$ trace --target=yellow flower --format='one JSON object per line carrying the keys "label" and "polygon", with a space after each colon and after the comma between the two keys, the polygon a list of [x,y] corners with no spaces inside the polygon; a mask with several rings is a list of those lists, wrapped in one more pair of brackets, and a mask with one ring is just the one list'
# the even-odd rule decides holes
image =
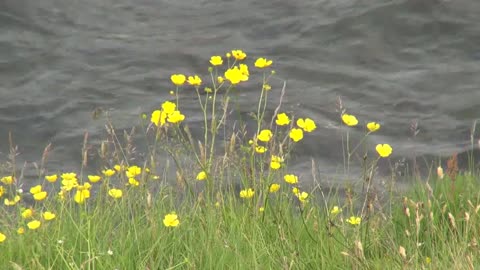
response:
{"label": "yellow flower", "polygon": [[2,177],[0,180],[2,182],[7,185],[9,185],[13,183],[14,181],[14,180],[13,176],[4,176],[6,177]]}
{"label": "yellow flower", "polygon": [[27,227],[31,230],[35,230],[39,228],[41,226],[41,222],[37,220],[32,220],[34,221],[31,221],[27,223]]}
{"label": "yellow flower", "polygon": [[224,78],[220,76],[217,77],[217,82],[220,84],[224,82]]}
{"label": "yellow flower", "polygon": [[206,179],[207,177],[207,175],[205,171],[202,171],[198,173],[196,177],[196,181],[197,180],[201,181]]}
{"label": "yellow flower", "polygon": [[290,131],[289,136],[294,142],[297,142],[303,139],[303,130],[301,129],[294,128]]}
{"label": "yellow flower", "polygon": [[281,113],[277,115],[276,124],[280,126],[287,125],[290,123],[290,120],[287,114],[283,113]]}
{"label": "yellow flower", "polygon": [[90,191],[87,189],[80,189],[82,190],[77,190],[74,196],[74,201],[78,204],[83,204],[87,198],[88,199],[90,196]]}
{"label": "yellow flower", "polygon": [[126,176],[129,178],[133,178],[141,174],[142,173],[142,169],[138,166],[134,165],[128,168],[126,172]]}
{"label": "yellow flower", "polygon": [[304,119],[301,118],[297,120],[297,126],[301,128],[306,132],[311,132],[315,130],[316,129],[316,125],[314,121],[312,119],[308,118]]}
{"label": "yellow flower", "polygon": [[32,194],[36,194],[42,191],[42,187],[41,185],[37,185],[30,188],[30,193]]}
{"label": "yellow flower", "polygon": [[16,205],[20,200],[22,198],[18,195],[16,195],[13,200],[10,200],[6,198],[4,201],[4,204],[7,206],[12,206]]}
{"label": "yellow flower", "polygon": [[204,89],[205,93],[212,93],[213,92],[212,88],[208,87],[205,87]]}
{"label": "yellow flower", "polygon": [[116,173],[115,170],[109,169],[105,169],[107,170],[102,170],[102,172],[106,177],[110,177],[114,175]]}
{"label": "yellow flower", "polygon": [[61,176],[62,180],[75,180],[75,181],[77,180],[76,177],[77,176],[76,173],[71,172],[69,173],[63,173]]}
{"label": "yellow flower", "polygon": [[152,112],[151,118],[151,122],[153,123],[157,126],[162,126],[166,123],[167,113],[163,112],[165,111],[156,110]]}
{"label": "yellow flower", "polygon": [[426,257],[425,260],[426,264],[431,264],[432,259],[430,257]]}
{"label": "yellow flower", "polygon": [[123,169],[124,171],[124,166],[122,165],[116,164],[115,166],[114,164],[114,169],[118,172],[122,171]]}
{"label": "yellow flower", "polygon": [[140,182],[138,181],[134,178],[129,178],[128,181],[130,185],[135,186],[139,186]]}
{"label": "yellow flower", "polygon": [[174,112],[168,115],[167,121],[171,123],[177,123],[181,122],[185,119],[185,115],[181,114],[180,111],[174,111]]}
{"label": "yellow flower", "polygon": [[307,201],[309,194],[306,192],[300,192],[296,194],[296,195],[300,202],[305,203]]}
{"label": "yellow flower", "polygon": [[376,150],[381,157],[385,158],[391,155],[392,151],[393,151],[392,147],[388,144],[379,144],[376,146]]}
{"label": "yellow flower", "polygon": [[56,174],[52,174],[54,175],[49,175],[45,176],[45,178],[48,182],[53,183],[57,181],[58,177]]}
{"label": "yellow flower", "polygon": [[95,183],[101,180],[101,177],[97,175],[89,175],[87,176],[90,182]]}
{"label": "yellow flower", "polygon": [[36,201],[40,201],[44,200],[47,196],[47,192],[45,191],[40,191],[42,192],[35,193],[33,196],[33,197]]}
{"label": "yellow flower", "polygon": [[25,230],[24,227],[21,227],[17,229],[17,234],[22,235],[20,234],[24,234]]}
{"label": "yellow flower", "polygon": [[255,62],[255,67],[260,68],[264,68],[268,67],[272,64],[272,60],[268,60],[265,58],[258,58]]}
{"label": "yellow flower", "polygon": [[6,239],[6,235],[5,235],[2,233],[0,233],[0,243],[4,242]]}
{"label": "yellow flower", "polygon": [[252,188],[248,188],[248,189],[241,190],[240,193],[240,197],[243,198],[248,199],[253,197],[254,195],[254,190]]}
{"label": "yellow flower", "polygon": [[337,206],[334,206],[330,212],[332,215],[336,215],[340,213],[341,211],[342,213],[342,209]]}
{"label": "yellow flower", "polygon": [[356,126],[358,123],[358,121],[356,117],[352,115],[347,114],[343,114],[341,117],[344,123],[348,126]]}
{"label": "yellow flower", "polygon": [[270,168],[275,170],[280,168],[282,163],[283,163],[284,159],[281,157],[274,155],[271,156]]}
{"label": "yellow flower", "polygon": [[273,184],[271,184],[269,190],[270,193],[274,193],[278,191],[280,189],[280,185],[275,183]]}
{"label": "yellow flower", "polygon": [[0,197],[2,197],[5,192],[5,188],[2,186],[0,186]]}
{"label": "yellow flower", "polygon": [[290,184],[294,184],[298,183],[298,177],[296,175],[292,174],[288,174],[284,176],[285,183],[286,182]]}
{"label": "yellow flower", "polygon": [[230,58],[231,57],[231,53],[229,52],[227,52],[226,55],[227,58]]}
{"label": "yellow flower", "polygon": [[47,211],[42,214],[42,215],[45,220],[48,221],[55,219],[56,215],[53,213],[49,211]]}
{"label": "yellow flower", "polygon": [[236,65],[235,67],[228,69],[224,74],[225,78],[230,81],[231,84],[237,84],[240,82],[249,80],[248,79],[248,75],[245,75]]}
{"label": "yellow flower", "polygon": [[265,208],[264,207],[260,207],[259,210],[259,212],[264,212],[265,210]]}
{"label": "yellow flower", "polygon": [[121,198],[123,194],[122,190],[118,189],[110,189],[108,193],[110,197],[117,199]]}
{"label": "yellow flower", "polygon": [[163,222],[165,227],[177,227],[180,223],[178,216],[175,212],[173,212],[164,216]]}
{"label": "yellow flower", "polygon": [[202,82],[201,78],[197,75],[193,75],[195,76],[189,76],[188,79],[188,83],[191,85],[196,86],[200,86]]}
{"label": "yellow flower", "polygon": [[351,216],[350,218],[346,220],[346,221],[352,225],[360,225],[361,221],[361,217],[359,217]]}
{"label": "yellow flower", "polygon": [[260,154],[265,153],[267,150],[267,148],[263,146],[256,146],[255,149],[256,152]]}
{"label": "yellow flower", "polygon": [[244,64],[239,64],[239,69],[242,74],[247,76],[251,75],[249,73],[248,66]]}
{"label": "yellow flower", "polygon": [[271,85],[267,84],[263,84],[262,90],[268,91],[271,90]]}
{"label": "yellow flower", "polygon": [[91,184],[87,182],[82,185],[78,185],[77,187],[77,190],[89,190],[91,188]]}
{"label": "yellow flower", "polygon": [[31,209],[25,209],[21,214],[22,218],[26,219],[32,217],[33,215],[33,210]]}
{"label": "yellow flower", "polygon": [[214,66],[218,66],[223,64],[223,61],[221,56],[212,56],[210,60],[210,63]]}
{"label": "yellow flower", "polygon": [[380,124],[375,122],[370,122],[367,124],[367,128],[370,132],[374,132],[380,129]]}
{"label": "yellow flower", "polygon": [[246,58],[248,56],[241,50],[232,50],[232,52],[231,53],[236,60],[242,60]]}
{"label": "yellow flower", "polygon": [[259,140],[263,142],[269,142],[273,135],[271,131],[267,129],[263,129],[265,130],[261,130],[257,137],[258,139]]}
{"label": "yellow flower", "polygon": [[297,187],[293,187],[295,188],[292,188],[292,193],[297,196],[300,192],[300,191]]}
{"label": "yellow flower", "polygon": [[176,85],[176,86],[180,86],[184,84],[186,80],[186,76],[182,74],[173,74],[172,76],[171,74],[171,79],[172,83]]}
{"label": "yellow flower", "polygon": [[62,189],[65,189],[63,190],[69,191],[73,188],[78,186],[78,183],[76,178],[69,180],[62,180]]}
{"label": "yellow flower", "polygon": [[160,106],[162,107],[162,111],[166,113],[166,114],[170,114],[174,112],[176,109],[176,104],[172,102],[168,101],[166,101]]}

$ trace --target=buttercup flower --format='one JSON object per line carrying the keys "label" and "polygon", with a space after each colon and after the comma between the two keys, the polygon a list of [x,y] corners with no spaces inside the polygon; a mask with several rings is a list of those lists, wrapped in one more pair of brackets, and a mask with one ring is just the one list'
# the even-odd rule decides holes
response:
{"label": "buttercup flower", "polygon": [[164,219],[163,220],[164,226],[169,227],[177,227],[180,223],[178,216],[175,212],[172,212],[172,213],[165,215]]}
{"label": "buttercup flower", "polygon": [[2,182],[7,185],[9,185],[13,183],[14,181],[14,180],[13,176],[4,176],[6,177],[2,177],[0,180]]}
{"label": "buttercup flower", "polygon": [[33,215],[33,210],[31,209],[25,209],[21,214],[22,218],[26,219],[32,217]]}
{"label": "buttercup flower", "polygon": [[97,175],[89,175],[87,176],[90,182],[95,183],[101,180],[101,177]]}
{"label": "buttercup flower", "polygon": [[284,159],[281,157],[274,155],[271,156],[270,168],[275,170],[280,168],[282,163],[283,163]]}
{"label": "buttercup flower", "polygon": [[83,204],[87,198],[88,199],[90,196],[90,191],[87,189],[79,189],[81,190],[77,190],[74,196],[74,201],[78,204]]}
{"label": "buttercup flower", "polygon": [[20,200],[22,198],[18,195],[16,195],[13,200],[11,200],[7,198],[4,200],[4,204],[7,206],[12,206],[16,205]]}
{"label": "buttercup flower", "polygon": [[114,175],[116,173],[115,170],[109,169],[105,169],[107,170],[102,170],[102,172],[106,177],[110,177]]}
{"label": "buttercup flower", "polygon": [[0,197],[2,197],[6,190],[5,189],[3,186],[0,186]]}
{"label": "buttercup flower", "polygon": [[367,128],[370,132],[374,132],[380,129],[380,124],[375,122],[370,122],[367,124]]}
{"label": "buttercup flower", "polygon": [[27,223],[27,227],[31,230],[35,230],[39,228],[41,226],[41,222],[37,220],[32,220],[34,221],[31,221]]}
{"label": "buttercup flower", "polygon": [[156,110],[152,112],[151,118],[151,122],[155,124],[157,126],[162,126],[166,123],[167,115],[164,111]]}
{"label": "buttercup flower", "polygon": [[269,190],[270,193],[274,193],[278,191],[280,189],[280,185],[275,183],[273,184],[271,184]]}
{"label": "buttercup flower", "polygon": [[376,150],[381,157],[385,158],[391,155],[392,151],[393,151],[392,147],[388,144],[379,144],[376,146]]}
{"label": "buttercup flower", "polygon": [[258,58],[255,62],[255,67],[260,68],[264,68],[268,67],[272,64],[272,60],[268,60],[265,58]]}
{"label": "buttercup flower", "polygon": [[249,80],[248,79],[248,75],[245,75],[236,65],[235,67],[228,69],[224,74],[225,78],[230,81],[231,84],[237,84],[240,82]]}
{"label": "buttercup flower", "polygon": [[112,198],[117,199],[121,198],[123,194],[122,190],[118,189],[110,189],[108,193]]}
{"label": "buttercup flower", "polygon": [[294,128],[290,131],[289,136],[294,142],[297,142],[303,139],[303,130],[301,129]]}
{"label": "buttercup flower", "polygon": [[168,101],[164,101],[166,102],[162,103],[161,107],[163,112],[166,112],[164,113],[169,114],[173,113],[176,109],[176,104],[172,102]]}
{"label": "buttercup flower", "polygon": [[48,182],[53,183],[57,181],[58,176],[55,174],[51,175],[49,175],[45,176],[45,178]]}
{"label": "buttercup flower", "polygon": [[207,175],[205,171],[202,171],[198,173],[196,177],[196,181],[197,180],[201,181],[206,179],[207,177]]}
{"label": "buttercup flower", "polygon": [[267,129],[263,129],[265,130],[261,130],[257,137],[258,139],[259,140],[263,142],[269,142],[273,135],[271,131]]}
{"label": "buttercup flower", "polygon": [[140,184],[141,183],[134,178],[132,177],[128,179],[128,181],[129,185],[134,186],[139,186]]}
{"label": "buttercup flower", "polygon": [[61,176],[62,180],[77,180],[76,175],[77,177],[76,173],[71,172],[69,173],[63,173]]}
{"label": "buttercup flower", "polygon": [[267,148],[263,146],[256,146],[255,149],[256,153],[257,153],[261,154],[266,152],[267,150]]}
{"label": "buttercup flower", "polygon": [[262,89],[263,90],[267,91],[271,90],[271,85],[267,84],[263,84]]}
{"label": "buttercup flower", "polygon": [[239,64],[239,69],[242,74],[247,76],[251,75],[249,73],[248,66],[244,64]]}
{"label": "buttercup flower", "polygon": [[142,173],[142,169],[138,166],[134,165],[129,167],[128,168],[125,173],[128,178],[132,178],[137,176],[141,174]]}
{"label": "buttercup flower", "polygon": [[356,126],[358,123],[358,121],[356,117],[352,115],[347,114],[343,114],[341,117],[344,123],[348,126]]}
{"label": "buttercup flower", "polygon": [[297,126],[301,128],[306,132],[311,132],[315,130],[316,129],[316,125],[314,121],[312,119],[308,118],[302,119],[304,118],[301,118],[297,120]]}
{"label": "buttercup flower", "polygon": [[217,82],[220,84],[224,82],[224,78],[220,76],[217,77]]}
{"label": "buttercup flower", "polygon": [[114,169],[118,172],[122,171],[124,168],[124,166],[122,165],[116,164],[115,166],[114,164]]}
{"label": "buttercup flower", "polygon": [[248,189],[241,190],[240,193],[240,197],[243,198],[248,199],[253,197],[254,195],[254,190],[252,188],[248,188]]}
{"label": "buttercup flower", "polygon": [[210,60],[210,63],[214,66],[218,66],[223,64],[223,61],[221,56],[212,56]]}
{"label": "buttercup flower", "polygon": [[0,233],[0,243],[4,242],[6,239],[6,235],[5,235],[2,233]]}
{"label": "buttercup flower", "polygon": [[168,115],[167,121],[171,123],[177,123],[181,122],[185,119],[185,115],[181,114],[180,111],[174,111],[174,112]]}
{"label": "buttercup flower", "polygon": [[176,85],[176,86],[180,86],[184,84],[186,80],[186,76],[182,74],[173,74],[172,76],[171,74],[171,79],[172,83]]}
{"label": "buttercup flower", "polygon": [[17,234],[22,235],[20,234],[24,234],[25,230],[25,228],[23,227],[21,227],[17,229]]}
{"label": "buttercup flower", "polygon": [[290,120],[287,114],[283,113],[281,113],[277,115],[276,124],[280,126],[288,125],[290,122]]}
{"label": "buttercup flower", "polygon": [[42,214],[42,215],[45,220],[48,221],[55,219],[56,215],[53,213],[49,211],[47,211]]}
{"label": "buttercup flower", "polygon": [[300,202],[305,203],[307,201],[309,194],[306,192],[300,192],[296,194],[296,195]]}
{"label": "buttercup flower", "polygon": [[32,194],[36,194],[42,191],[42,187],[41,185],[37,185],[30,188],[30,193]]}
{"label": "buttercup flower", "polygon": [[340,214],[338,213],[342,212],[342,209],[337,206],[334,206],[330,212],[330,214],[335,215]]}
{"label": "buttercup flower", "polygon": [[361,221],[361,217],[359,217],[351,216],[350,218],[346,220],[346,221],[352,225],[360,225]]}
{"label": "buttercup flower", "polygon": [[193,75],[195,76],[189,76],[188,79],[188,83],[191,85],[196,86],[200,86],[202,82],[201,78],[197,75]]}
{"label": "buttercup flower", "polygon": [[294,184],[298,183],[298,177],[296,175],[292,174],[288,174],[284,176],[285,183],[286,182],[290,184]]}
{"label": "buttercup flower", "polygon": [[232,52],[231,53],[236,60],[242,60],[246,58],[248,56],[241,50],[232,50]]}
{"label": "buttercup flower", "polygon": [[34,194],[33,195],[34,200],[39,201],[40,201],[44,200],[47,196],[47,192],[46,191],[42,191]]}
{"label": "buttercup flower", "polygon": [[297,196],[300,192],[300,191],[297,187],[293,187],[295,188],[292,188],[292,193]]}

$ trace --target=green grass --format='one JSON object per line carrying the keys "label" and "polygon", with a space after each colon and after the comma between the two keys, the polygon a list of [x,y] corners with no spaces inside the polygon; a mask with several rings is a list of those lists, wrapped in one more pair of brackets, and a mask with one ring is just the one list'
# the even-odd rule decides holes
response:
{"label": "green grass", "polygon": [[[230,119],[231,104],[238,109],[237,99],[241,86],[233,76],[246,77],[245,67],[231,72],[222,81],[216,78],[224,74],[219,67],[210,67],[211,87],[205,94],[200,86],[193,84],[194,91],[182,92],[182,76],[175,77],[176,89],[173,94],[174,103],[164,103],[165,107],[153,113],[151,119],[144,115],[138,129],[143,133],[125,132],[121,138],[108,119],[106,139],[99,144],[90,144],[86,133],[82,151],[83,161],[77,174],[69,181],[65,181],[67,168],[54,172],[48,168],[49,146],[38,165],[38,183],[49,194],[45,200],[34,199],[29,189],[34,185],[26,181],[15,162],[16,148],[11,137],[9,161],[0,170],[0,198],[11,200],[18,196],[19,202],[0,206],[0,233],[6,237],[0,244],[0,269],[412,269],[475,269],[480,267],[478,241],[480,225],[478,212],[480,208],[480,178],[472,165],[468,172],[460,173],[452,157],[446,177],[432,176],[422,179],[413,176],[407,192],[397,193],[396,172],[382,178],[376,174],[379,160],[390,161],[391,148],[380,141],[375,152],[369,145],[372,133],[377,131],[380,125],[375,125],[375,130],[361,126],[366,131],[360,140],[349,134],[358,125],[357,117],[346,115],[341,100],[338,104],[339,124],[343,120],[346,126],[340,128],[344,144],[338,148],[344,155],[344,181],[335,187],[328,186],[326,179],[318,180],[316,164],[312,161],[312,172],[300,172],[297,183],[284,181],[284,175],[295,173],[288,169],[296,146],[306,136],[314,136],[316,127],[313,120],[296,121],[290,111],[278,122],[285,87],[281,88],[279,104],[270,120],[265,117],[269,92],[282,87],[276,84],[274,71],[262,72],[257,110],[246,119]],[[201,138],[194,137],[182,122],[181,96],[196,94],[204,120]],[[174,211],[178,218],[179,226],[166,226],[163,219]],[[144,152],[140,154],[134,142],[140,136],[146,141]],[[113,187],[124,192],[118,199],[108,194]],[[231,70],[239,61],[231,57],[224,62]],[[114,176],[102,175],[102,170],[118,167]],[[362,175],[353,175],[350,166],[362,166]],[[53,220],[46,220],[42,215],[47,210],[57,215]],[[98,182],[88,180],[88,174],[96,174],[103,178]],[[34,220],[42,222],[38,228],[29,228],[28,223]],[[45,177],[54,174],[60,177],[53,183],[48,182]],[[280,184],[280,190],[270,193],[271,184]],[[33,209],[33,215],[24,217],[26,208]],[[356,218],[362,219],[358,225],[348,221]],[[338,213],[331,213],[335,205],[342,210]],[[354,157],[366,157],[357,163]],[[264,154],[256,146],[264,146]]]}

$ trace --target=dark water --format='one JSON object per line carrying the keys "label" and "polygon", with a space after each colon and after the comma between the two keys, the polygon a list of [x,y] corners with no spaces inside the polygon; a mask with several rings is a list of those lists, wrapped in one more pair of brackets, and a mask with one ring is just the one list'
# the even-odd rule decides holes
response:
{"label": "dark water", "polygon": [[[95,139],[104,135],[104,121],[91,119],[91,111],[98,107],[109,110],[115,125],[120,128],[130,127],[142,112],[150,112],[169,97],[170,74],[179,72],[206,76],[209,57],[236,48],[244,49],[251,58],[265,56],[274,60],[277,74],[288,83],[283,110],[315,119],[319,127],[313,135],[309,135],[298,149],[296,160],[298,169],[309,167],[309,157],[316,158],[321,171],[328,173],[337,171],[342,162],[338,115],[335,111],[335,103],[338,96],[342,97],[345,107],[362,122],[373,120],[383,124],[381,131],[369,139],[368,144],[389,143],[395,148],[395,159],[417,155],[445,155],[469,149],[469,130],[474,120],[480,117],[480,1],[470,0],[336,0],[324,1],[302,0],[240,1],[206,0],[1,0],[0,5],[0,142],[1,160],[6,156],[8,132],[12,132],[23,158],[28,161],[39,160],[44,146],[52,141],[54,147],[51,166],[67,170],[78,167],[83,134],[87,130]],[[245,87],[240,100],[242,111],[252,111],[259,91]],[[409,126],[412,120],[418,120],[420,132],[414,140],[410,138]],[[199,118],[197,109],[184,111],[191,124],[195,125]],[[186,107],[197,108],[195,99],[186,95],[183,101]],[[272,91],[272,99],[278,99],[281,82],[277,80]],[[358,128],[351,132],[353,139],[361,137],[362,129]],[[276,100],[272,100],[270,109],[274,109]]]}

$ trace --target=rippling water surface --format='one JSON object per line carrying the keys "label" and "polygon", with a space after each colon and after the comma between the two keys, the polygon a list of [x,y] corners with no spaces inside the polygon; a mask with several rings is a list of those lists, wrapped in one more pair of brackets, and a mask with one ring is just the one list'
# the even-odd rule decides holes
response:
{"label": "rippling water surface", "polygon": [[[319,128],[313,135],[309,135],[298,149],[297,168],[308,167],[311,156],[317,159],[321,170],[327,173],[336,171],[343,162],[341,154],[340,126],[335,104],[337,97],[341,96],[345,107],[362,121],[373,120],[383,123],[382,131],[369,139],[369,144],[390,143],[395,147],[395,158],[416,155],[444,155],[468,150],[471,123],[480,116],[480,1],[464,0],[324,0],[272,1],[178,0],[3,0],[0,4],[0,134],[2,161],[8,151],[8,131],[12,132],[23,158],[28,161],[38,160],[45,145],[53,142],[52,166],[75,169],[79,164],[83,133],[88,130],[93,138],[102,138],[105,121],[91,119],[91,111],[99,107],[109,110],[115,125],[120,128],[131,127],[141,113],[151,111],[169,96],[169,75],[175,72],[206,74],[209,57],[237,47],[245,50],[251,58],[265,56],[274,60],[277,74],[287,81],[287,92],[283,109],[299,116],[309,116],[317,121]],[[245,86],[240,97],[243,112],[252,111],[259,90]],[[195,98],[185,93],[186,116],[194,127],[198,120]],[[409,137],[409,125],[414,120],[419,122],[420,134],[413,140]],[[271,110],[275,108],[282,82],[278,80],[272,91]],[[362,130],[354,129],[351,135],[354,139],[361,136]]]}

